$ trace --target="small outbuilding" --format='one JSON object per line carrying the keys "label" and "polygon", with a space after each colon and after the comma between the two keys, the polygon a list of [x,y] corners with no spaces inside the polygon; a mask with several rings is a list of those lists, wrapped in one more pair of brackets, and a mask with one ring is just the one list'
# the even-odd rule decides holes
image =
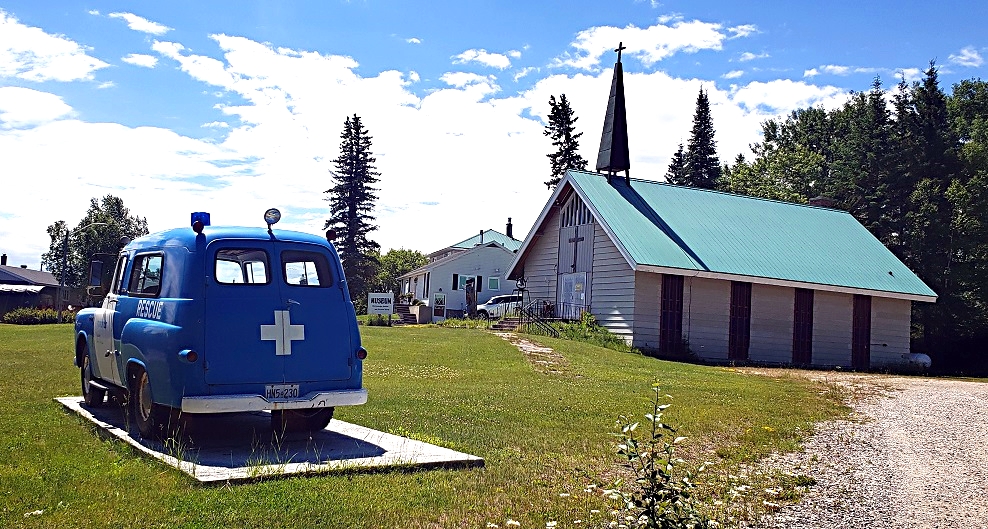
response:
{"label": "small outbuilding", "polygon": [[[19,267],[5,265],[7,256],[3,255],[0,259],[0,300],[0,316],[14,309],[28,307],[54,307],[58,299],[59,281],[49,272],[29,269],[25,266]],[[70,303],[70,289],[66,288],[62,290],[64,296],[63,303]]]}
{"label": "small outbuilding", "polygon": [[775,201],[606,174],[570,170],[559,183],[508,269],[506,279],[524,279],[533,303],[554,305],[556,316],[572,319],[585,311],[593,314],[601,325],[641,350],[670,354],[691,354],[705,361],[834,366],[862,369],[908,364],[912,302],[934,302],[937,295],[846,211]]}

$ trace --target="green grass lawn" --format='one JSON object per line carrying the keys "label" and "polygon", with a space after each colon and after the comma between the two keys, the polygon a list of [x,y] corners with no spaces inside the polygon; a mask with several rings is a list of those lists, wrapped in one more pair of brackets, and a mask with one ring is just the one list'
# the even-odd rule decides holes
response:
{"label": "green grass lawn", "polygon": [[[527,527],[544,528],[547,521],[559,521],[559,527],[595,527],[609,521],[610,504],[598,493],[584,491],[590,483],[603,486],[622,474],[610,432],[620,414],[643,414],[654,379],[675,399],[665,418],[690,440],[683,446],[690,461],[717,463],[706,474],[703,496],[708,502],[727,501],[728,475],[769,452],[794,450],[815,422],[845,412],[832,390],[800,379],[758,377],[724,369],[666,362],[571,341],[532,337],[562,354],[559,373],[545,373],[505,340],[479,330],[420,327],[360,327],[369,356],[364,365],[364,382],[371,396],[367,405],[336,409],[338,419],[435,443],[486,458],[486,468],[462,470],[396,471],[372,473],[344,472],[223,486],[202,486],[178,471],[136,455],[126,444],[102,440],[88,423],[63,411],[52,397],[78,394],[78,370],[71,363],[71,325],[23,326],[0,325],[0,357],[4,363],[0,405],[0,527],[487,527],[488,522],[504,527],[510,518]],[[757,506],[762,500],[752,495],[746,501]]]}

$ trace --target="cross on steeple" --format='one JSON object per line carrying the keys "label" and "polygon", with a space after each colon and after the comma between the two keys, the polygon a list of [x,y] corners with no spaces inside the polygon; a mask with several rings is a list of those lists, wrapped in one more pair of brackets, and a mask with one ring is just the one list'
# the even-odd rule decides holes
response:
{"label": "cross on steeple", "polygon": [[623,46],[623,42],[619,42],[619,47],[614,50],[614,51],[618,53],[617,62],[620,63],[621,61],[621,51],[627,49],[627,48]]}

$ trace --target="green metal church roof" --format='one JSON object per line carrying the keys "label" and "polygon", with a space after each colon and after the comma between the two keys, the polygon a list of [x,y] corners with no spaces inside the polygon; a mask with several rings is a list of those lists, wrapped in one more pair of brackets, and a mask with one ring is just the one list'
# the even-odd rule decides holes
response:
{"label": "green metal church roof", "polygon": [[832,209],[795,204],[635,179],[628,184],[619,176],[612,177],[610,184],[605,175],[570,170],[560,187],[568,182],[574,186],[633,266],[653,266],[823,285],[935,298],[936,294],[849,213]]}

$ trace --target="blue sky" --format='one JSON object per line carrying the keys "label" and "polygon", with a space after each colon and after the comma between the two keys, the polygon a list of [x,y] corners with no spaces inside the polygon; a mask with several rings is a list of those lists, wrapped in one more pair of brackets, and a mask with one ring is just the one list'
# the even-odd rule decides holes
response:
{"label": "blue sky", "polygon": [[380,229],[372,234],[384,249],[403,247],[429,252],[488,228],[501,230],[512,216],[517,237],[526,233],[547,199],[549,140],[542,135],[549,96],[567,93],[579,118],[583,157],[595,161],[617,42],[624,41],[633,176],[659,180],[679,142],[687,138],[697,91],[703,87],[709,92],[720,157],[728,161],[758,139],[760,122],[805,106],[838,107],[852,90],[867,90],[876,74],[891,88],[901,76],[916,80],[931,59],[937,59],[944,88],[962,79],[984,76],[988,40],[979,24],[988,19],[988,2],[857,1],[809,2],[649,1],[568,2],[184,1],[134,3],[0,0],[0,158],[3,195],[0,203],[0,249],[13,263],[36,267],[48,244],[45,228],[60,218],[75,226],[92,197],[116,194],[155,231],[187,224],[189,211],[210,211],[215,224],[260,225],[265,208],[280,207],[285,227],[318,233],[328,213],[324,199],[345,116],[359,113],[372,134],[381,177],[377,214]]}

